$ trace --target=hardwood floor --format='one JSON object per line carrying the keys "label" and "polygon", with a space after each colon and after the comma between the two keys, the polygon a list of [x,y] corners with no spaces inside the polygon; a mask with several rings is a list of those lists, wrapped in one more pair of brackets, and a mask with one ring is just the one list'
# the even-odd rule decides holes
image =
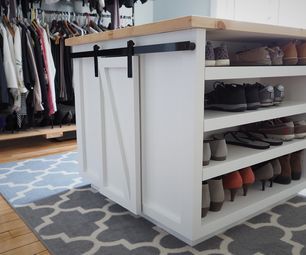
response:
{"label": "hardwood floor", "polygon": [[0,194],[0,255],[48,255],[50,254],[46,248],[25,224]]}
{"label": "hardwood floor", "polygon": [[[25,224],[0,194],[0,255],[48,255],[50,254],[46,248]],[[76,140],[60,141],[49,140],[44,137],[33,137],[0,142],[0,163],[10,162],[44,156],[72,151],[77,149]]]}
{"label": "hardwood floor", "polygon": [[32,138],[27,138],[5,141],[0,141],[0,163],[10,162],[15,161],[38,157],[59,153],[69,152],[77,149],[76,140],[60,141],[49,140],[43,137],[30,137]]}

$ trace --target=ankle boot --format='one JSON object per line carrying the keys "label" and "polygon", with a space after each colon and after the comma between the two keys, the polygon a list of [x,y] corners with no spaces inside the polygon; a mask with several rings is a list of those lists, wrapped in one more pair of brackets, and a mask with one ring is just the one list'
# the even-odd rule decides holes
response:
{"label": "ankle boot", "polygon": [[209,141],[210,145],[211,153],[211,159],[217,161],[221,161],[226,160],[227,154],[228,154],[227,147],[225,139],[223,135],[214,135],[212,139],[212,140]]}
{"label": "ankle boot", "polygon": [[253,166],[255,178],[255,180],[260,181],[261,181],[262,185],[262,189],[263,191],[265,190],[265,186],[266,182],[272,178],[273,178],[274,175],[273,168],[272,164],[269,162],[263,162],[263,163]]}
{"label": "ankle boot", "polygon": [[231,194],[231,201],[234,201],[237,191],[241,188],[243,184],[242,179],[238,171],[237,171],[230,173],[223,176],[223,185],[224,189],[229,189]]}
{"label": "ankle boot", "polygon": [[255,177],[253,171],[251,167],[249,167],[239,170],[240,175],[242,179],[243,184],[243,188],[244,196],[246,196],[247,195],[248,187],[255,182]]}
{"label": "ankle boot", "polygon": [[270,180],[270,187],[274,186],[273,185],[273,181],[275,180],[275,178],[281,174],[281,166],[279,160],[280,159],[273,159],[275,160],[271,160],[271,162],[273,169],[273,176]]}
{"label": "ankle boot", "polygon": [[201,216],[202,218],[206,216],[208,212],[210,205],[210,196],[208,182],[204,181],[202,183],[202,207]]}
{"label": "ankle boot", "polygon": [[203,164],[201,165],[205,166],[210,164],[209,163],[211,158],[211,151],[209,141],[205,140],[204,139],[203,146]]}
{"label": "ankle boot", "polygon": [[281,167],[281,174],[275,178],[274,182],[281,184],[290,184],[291,182],[291,171],[290,158],[290,154],[283,156],[279,158],[279,160]]}
{"label": "ankle boot", "polygon": [[215,211],[213,212],[219,211],[221,210],[224,200],[224,191],[223,187],[222,178],[220,177],[219,177],[209,180],[208,181],[210,197],[210,211]]}
{"label": "ankle boot", "polygon": [[301,178],[302,170],[302,156],[303,150],[297,152],[295,152],[291,154],[290,162],[291,168],[291,174],[292,180],[299,180]]}

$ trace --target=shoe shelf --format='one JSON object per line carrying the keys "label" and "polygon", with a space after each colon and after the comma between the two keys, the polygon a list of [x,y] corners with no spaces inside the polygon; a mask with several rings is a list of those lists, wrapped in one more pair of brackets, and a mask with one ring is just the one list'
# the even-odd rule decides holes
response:
{"label": "shoe shelf", "polygon": [[215,234],[225,230],[232,226],[242,222],[267,210],[278,204],[287,200],[294,196],[306,186],[306,178],[302,177],[300,181],[293,181],[288,185],[283,185],[274,183],[272,188],[266,187],[265,192],[260,190],[261,185],[258,181],[250,187],[247,196],[242,196],[242,190],[237,195],[234,202],[226,201],[224,203],[221,211],[217,212],[209,212],[207,216],[202,219],[201,235],[212,236]]}
{"label": "shoe shelf", "polygon": [[205,67],[205,80],[216,80],[237,79],[245,79],[258,78],[287,77],[302,76],[306,76],[306,66],[230,66],[226,67]]}
{"label": "shoe shelf", "polygon": [[256,109],[258,110],[239,112],[230,112],[210,110],[205,110],[204,115],[204,132],[207,132],[225,128],[228,128],[261,121],[299,114],[306,113],[306,102],[288,101],[284,101],[281,105],[275,106]]}
{"label": "shoe shelf", "polygon": [[[235,202],[225,202],[221,212],[209,213],[203,220],[201,216],[202,200],[202,181],[290,153],[306,148],[306,140],[294,140],[266,150],[258,150],[229,145],[227,159],[223,161],[211,161],[208,166],[202,167],[204,132],[210,132],[270,119],[306,113],[306,66],[205,67],[205,41],[221,40],[229,43],[233,37],[238,42],[244,43],[247,37],[249,43],[257,43],[262,37],[272,41],[277,38],[306,39],[306,30],[285,28],[197,17],[189,17],[172,21],[173,28],[169,29],[169,21],[141,27],[135,35],[128,34],[135,29],[118,31],[111,37],[95,35],[74,46],[73,52],[92,51],[94,44],[103,45],[103,49],[111,49],[124,46],[131,37],[137,46],[146,46],[189,41],[196,43],[194,51],[168,52],[133,56],[133,79],[127,77],[128,68],[126,58],[99,58],[99,78],[94,77],[92,60],[74,59],[74,70],[76,74],[76,96],[79,133],[80,167],[83,173],[101,193],[132,212],[145,217],[190,245],[194,245],[268,208],[287,199],[306,187],[306,177],[289,185],[277,185],[262,192],[259,187],[253,191],[249,190],[247,197],[236,196]],[[292,101],[284,102],[278,106],[236,113],[205,110],[204,102],[206,81],[212,80],[249,79],[254,78],[271,78],[271,85],[284,79],[289,93],[285,98]],[[143,34],[150,28],[152,33]],[[93,109],[97,109],[97,114],[93,114]]]}
{"label": "shoe shelf", "polygon": [[215,161],[211,160],[209,165],[203,167],[202,179],[207,180],[219,176],[253,165],[269,160],[291,153],[297,151],[301,150],[306,148],[306,139],[296,139],[292,141],[285,142],[280,146],[272,146],[268,149],[264,150],[260,150],[249,148],[233,145],[227,145],[228,149],[228,155],[226,160],[222,161]]}

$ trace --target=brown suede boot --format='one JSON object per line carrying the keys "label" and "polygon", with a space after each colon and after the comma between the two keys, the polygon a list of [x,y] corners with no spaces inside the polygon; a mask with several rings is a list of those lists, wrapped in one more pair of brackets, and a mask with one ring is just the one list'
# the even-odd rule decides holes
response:
{"label": "brown suede boot", "polygon": [[290,158],[290,154],[283,156],[279,158],[279,161],[281,165],[281,174],[275,178],[274,182],[281,184],[290,184],[291,182],[291,171]]}
{"label": "brown suede boot", "polygon": [[224,192],[222,178],[220,177],[219,177],[209,180],[208,181],[210,197],[210,211],[215,211],[213,212],[219,211],[221,210],[224,200]]}
{"label": "brown suede boot", "polygon": [[291,168],[291,174],[292,180],[299,180],[301,178],[302,170],[302,162],[301,164],[302,158],[303,150],[299,151],[298,151],[291,154],[290,162]]}
{"label": "brown suede boot", "polygon": [[270,179],[270,187],[274,186],[273,185],[273,182],[275,178],[281,174],[281,166],[278,158],[271,160],[271,164],[273,167],[273,172],[274,176]]}

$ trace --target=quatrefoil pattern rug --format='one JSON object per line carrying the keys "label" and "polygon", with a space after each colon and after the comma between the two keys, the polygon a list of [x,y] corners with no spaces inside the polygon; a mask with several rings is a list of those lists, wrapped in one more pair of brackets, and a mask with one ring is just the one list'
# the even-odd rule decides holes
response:
{"label": "quatrefoil pattern rug", "polygon": [[18,208],[19,213],[41,237],[54,254],[76,255],[81,254],[94,255],[156,255],[161,254],[165,255],[220,254],[232,254],[239,255],[264,254],[271,255],[306,254],[306,199],[302,197],[296,197],[285,203],[244,223],[229,230],[223,234],[212,238],[194,247],[188,246],[163,230],[140,217],[136,217],[127,211],[88,187],[80,189],[74,189],[58,195]]}
{"label": "quatrefoil pattern rug", "polygon": [[79,175],[77,156],[77,152],[69,152],[69,153],[53,155],[44,157],[9,163],[0,164],[0,191],[13,206],[17,207],[49,196],[55,194],[72,189],[72,188],[84,186],[90,184]]}
{"label": "quatrefoil pattern rug", "polygon": [[77,255],[81,254],[94,255],[162,255],[222,254],[249,255],[253,254],[260,255],[264,254],[271,255],[306,254],[306,198],[298,196],[248,221],[206,241],[194,247],[190,247],[158,227],[144,219],[133,215],[118,205],[93,190],[77,173],[76,152],[8,164],[0,165],[0,190],[11,203],[16,207],[17,211],[23,218],[39,235],[53,254],[58,255]]}

